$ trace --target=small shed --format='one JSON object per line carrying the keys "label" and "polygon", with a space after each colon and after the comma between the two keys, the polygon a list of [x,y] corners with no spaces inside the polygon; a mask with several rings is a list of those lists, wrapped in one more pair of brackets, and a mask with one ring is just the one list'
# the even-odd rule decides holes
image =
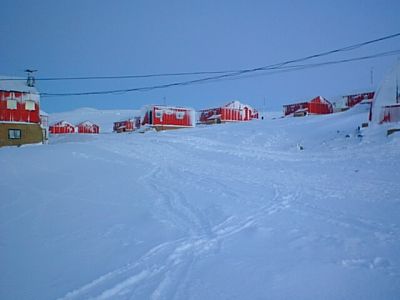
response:
{"label": "small shed", "polygon": [[86,121],[82,122],[77,125],[78,133],[91,134],[99,134],[100,127],[96,124],[93,123],[89,121]]}
{"label": "small shed", "polygon": [[400,63],[397,63],[389,73],[384,80],[381,85],[378,89],[373,100],[371,109],[370,120],[378,124],[400,122],[400,90],[399,86],[400,70]]}
{"label": "small shed", "polygon": [[284,115],[286,116],[294,114],[299,111],[303,111],[302,112],[302,115],[306,115],[303,112],[307,112],[307,114],[328,114],[333,113],[333,105],[327,100],[323,97],[322,96],[318,96],[314,98],[307,102],[302,102],[286,105],[283,106]]}
{"label": "small shed", "polygon": [[50,126],[49,127],[49,132],[52,134],[65,134],[74,133],[76,132],[75,127],[75,126],[70,123],[63,120],[64,121],[60,121]]}
{"label": "small shed", "polygon": [[195,126],[195,112],[193,109],[184,107],[176,107],[161,105],[150,105],[143,108],[143,113],[141,125],[151,127],[157,130],[164,130],[184,128],[190,128]]}
{"label": "small shed", "polygon": [[199,119],[199,123],[206,124],[221,123],[226,122],[249,121],[253,119],[258,119],[259,116],[257,111],[249,105],[240,103],[239,101],[232,101],[220,107],[201,110],[199,111],[200,115]]}

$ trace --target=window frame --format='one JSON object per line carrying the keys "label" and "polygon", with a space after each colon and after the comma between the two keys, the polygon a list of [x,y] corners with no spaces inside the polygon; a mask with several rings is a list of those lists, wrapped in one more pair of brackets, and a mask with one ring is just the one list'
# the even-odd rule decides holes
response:
{"label": "window frame", "polygon": [[[8,128],[8,139],[11,140],[18,140],[22,139],[22,133],[21,129],[10,128],[9,130]],[[19,134],[16,134],[17,133]]]}
{"label": "window frame", "polygon": [[[15,99],[7,99],[7,103],[6,105],[7,109],[12,110],[16,110],[18,105],[17,102],[17,100]],[[13,105],[10,105],[11,104]]]}
{"label": "window frame", "polygon": [[[32,111],[36,110],[36,105],[35,101],[31,100],[26,100],[25,103],[25,110]],[[28,105],[31,105],[32,103],[32,107],[28,107]]]}
{"label": "window frame", "polygon": [[176,119],[179,120],[183,120],[185,116],[185,112],[183,111],[177,111],[176,114]]}

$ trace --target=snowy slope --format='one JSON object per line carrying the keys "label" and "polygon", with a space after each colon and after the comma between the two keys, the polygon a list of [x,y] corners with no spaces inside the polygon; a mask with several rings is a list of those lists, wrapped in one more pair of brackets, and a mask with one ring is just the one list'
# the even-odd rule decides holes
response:
{"label": "snowy slope", "polygon": [[[363,131],[364,137],[358,138],[356,128],[368,118],[367,110],[360,105],[346,112],[333,115],[290,118],[208,126],[165,132],[149,132],[145,134],[122,134],[78,135],[50,139],[50,145],[0,149],[1,176],[0,245],[0,299],[397,299],[400,294],[400,186],[400,137],[396,134],[386,137],[381,127]],[[64,113],[66,120],[74,121],[76,112]]]}

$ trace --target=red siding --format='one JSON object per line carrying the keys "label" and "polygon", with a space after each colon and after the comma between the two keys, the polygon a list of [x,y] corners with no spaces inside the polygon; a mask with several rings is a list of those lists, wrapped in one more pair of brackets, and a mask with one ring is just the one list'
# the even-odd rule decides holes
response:
{"label": "red siding", "polygon": [[194,126],[194,120],[192,120],[194,112],[191,109],[185,108],[167,107],[161,106],[150,106],[146,112],[142,124],[144,125],[148,124],[154,126],[179,127],[190,127]]}
{"label": "red siding", "polygon": [[[23,122],[40,123],[40,113],[39,104],[34,101],[34,110],[26,110],[25,106],[26,102],[22,98],[28,98],[27,94],[29,93],[0,91],[0,121]],[[17,100],[17,109],[7,109],[7,100],[13,95],[14,95],[13,99]]]}
{"label": "red siding", "polygon": [[348,107],[352,107],[357,104],[364,100],[372,100],[374,97],[375,92],[368,92],[366,93],[355,94],[353,95],[344,96],[346,99],[346,104]]}
{"label": "red siding", "polygon": [[70,124],[66,123],[63,123],[59,122],[49,127],[49,132],[52,134],[61,134],[74,133],[75,131],[75,127]]}
{"label": "red siding", "polygon": [[286,116],[292,114],[297,111],[301,109],[308,109],[308,102],[300,102],[302,103],[298,103],[286,105],[282,106],[284,107],[284,115]]}
{"label": "red siding", "polygon": [[113,131],[118,132],[124,132],[133,131],[134,129],[134,124],[133,120],[130,119],[122,121],[114,122]]}
{"label": "red siding", "polygon": [[294,113],[299,110],[307,110],[308,113],[313,114],[329,114],[333,112],[333,107],[331,103],[322,97],[319,96],[307,102],[304,102],[287,105],[284,105],[284,115],[286,116]]}
{"label": "red siding", "polygon": [[218,118],[221,122],[240,121],[247,121],[258,118],[258,112],[246,106],[242,109],[226,107],[222,107],[210,109],[202,110],[200,112],[200,116],[199,121],[202,123],[206,123],[214,120],[212,118]]}
{"label": "red siding", "polygon": [[308,103],[308,113],[315,114],[329,114],[333,112],[333,108],[331,103],[328,102],[328,101],[321,97],[316,97]]}
{"label": "red siding", "polygon": [[99,133],[99,126],[95,124],[87,124],[83,123],[78,125],[78,133],[97,134]]}

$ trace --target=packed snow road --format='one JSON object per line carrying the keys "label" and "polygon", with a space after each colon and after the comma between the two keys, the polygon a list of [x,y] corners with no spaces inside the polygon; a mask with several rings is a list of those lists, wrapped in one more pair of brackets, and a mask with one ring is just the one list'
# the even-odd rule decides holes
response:
{"label": "packed snow road", "polygon": [[365,111],[356,111],[315,118],[269,120],[242,124],[230,124],[159,133],[55,137],[48,146],[0,149],[0,160],[2,167],[0,225],[0,299],[363,299],[397,299],[400,294],[400,186],[400,140],[398,136],[385,137],[380,130],[369,129],[363,138],[357,137],[356,128],[366,117]]}

